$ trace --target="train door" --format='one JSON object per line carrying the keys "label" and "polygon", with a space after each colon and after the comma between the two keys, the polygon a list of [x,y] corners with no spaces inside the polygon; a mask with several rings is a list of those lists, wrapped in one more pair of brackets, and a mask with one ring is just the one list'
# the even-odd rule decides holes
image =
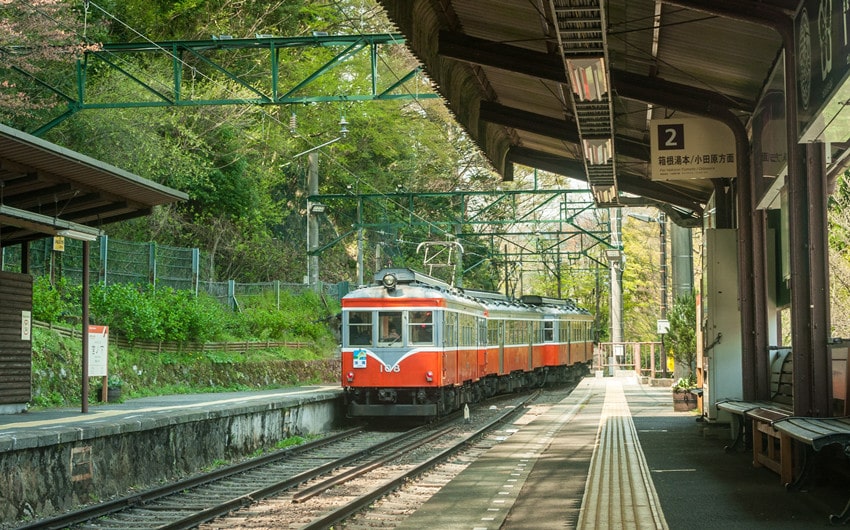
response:
{"label": "train door", "polygon": [[448,384],[454,384],[458,382],[458,361],[460,328],[459,315],[456,311],[446,309],[444,316],[443,339],[443,372],[444,381]]}
{"label": "train door", "polygon": [[534,351],[533,344],[538,341],[537,334],[539,329],[539,325],[538,321],[528,321],[524,327],[527,335],[526,340],[528,349],[527,360],[527,367],[526,369],[530,371],[534,369],[534,361],[533,357]]}
{"label": "train door", "polygon": [[478,353],[478,368],[477,379],[488,373],[488,357],[487,359],[488,334],[487,319],[480,317],[476,317],[478,331],[477,335],[476,346]]}
{"label": "train door", "polygon": [[505,373],[504,363],[505,341],[505,320],[498,320],[498,345],[499,367],[499,373],[500,375]]}

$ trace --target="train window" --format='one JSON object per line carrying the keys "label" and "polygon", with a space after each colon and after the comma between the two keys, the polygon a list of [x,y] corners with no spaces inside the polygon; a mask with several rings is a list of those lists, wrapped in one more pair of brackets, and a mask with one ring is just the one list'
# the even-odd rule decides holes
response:
{"label": "train window", "polygon": [[386,346],[397,344],[401,344],[402,322],[402,311],[381,311],[379,314],[379,344]]}
{"label": "train window", "polygon": [[500,343],[500,321],[493,319],[489,319],[487,323],[487,343],[492,346],[499,345]]}
{"label": "train window", "polygon": [[454,312],[445,312],[445,321],[443,342],[446,347],[456,347],[458,344],[458,314]]}
{"label": "train window", "polygon": [[372,311],[351,311],[349,314],[349,343],[353,346],[366,346],[371,345],[372,339]]}
{"label": "train window", "polygon": [[554,322],[551,320],[545,320],[543,328],[543,338],[544,342],[550,342],[554,341]]}
{"label": "train window", "polygon": [[475,317],[467,314],[462,314],[459,316],[460,332],[460,346],[474,346],[476,343],[476,332]]}
{"label": "train window", "polygon": [[434,340],[433,337],[433,313],[430,311],[410,311],[409,316],[409,340],[411,344],[426,345],[432,345]]}

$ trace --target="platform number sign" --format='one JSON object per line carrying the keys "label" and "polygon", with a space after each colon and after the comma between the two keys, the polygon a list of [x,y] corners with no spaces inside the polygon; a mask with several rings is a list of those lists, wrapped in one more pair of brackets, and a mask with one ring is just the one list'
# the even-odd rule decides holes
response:
{"label": "platform number sign", "polygon": [[658,149],[663,151],[666,150],[681,150],[685,149],[685,129],[683,123],[670,123],[658,127],[657,133],[658,135]]}
{"label": "platform number sign", "polygon": [[729,127],[716,120],[700,118],[652,119],[650,139],[652,179],[662,181],[690,179],[727,178],[736,176],[736,147],[734,135]]}
{"label": "platform number sign", "polygon": [[367,368],[367,355],[365,349],[358,349],[353,351],[353,359],[352,363],[354,368]]}

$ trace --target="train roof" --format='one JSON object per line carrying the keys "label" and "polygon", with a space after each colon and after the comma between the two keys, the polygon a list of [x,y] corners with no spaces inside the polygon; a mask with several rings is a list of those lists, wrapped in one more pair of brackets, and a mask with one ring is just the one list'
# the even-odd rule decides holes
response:
{"label": "train roof", "polygon": [[573,300],[547,297],[536,295],[525,295],[518,300],[497,292],[480,290],[456,288],[441,280],[408,268],[386,268],[375,273],[373,284],[359,288],[347,294],[344,298],[363,298],[374,297],[376,288],[381,287],[381,298],[395,295],[405,296],[409,294],[408,287],[418,288],[415,296],[454,299],[481,304],[489,310],[500,311],[525,310],[534,310],[546,313],[564,313],[589,315],[588,311],[577,306]]}

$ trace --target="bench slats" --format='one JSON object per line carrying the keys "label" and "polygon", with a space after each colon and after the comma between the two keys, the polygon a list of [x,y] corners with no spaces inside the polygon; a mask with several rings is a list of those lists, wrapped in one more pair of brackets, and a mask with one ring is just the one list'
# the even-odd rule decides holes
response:
{"label": "bench slats", "polygon": [[825,446],[836,443],[842,445],[846,450],[850,443],[850,418],[814,418],[790,417],[775,422],[773,425],[776,430],[785,434],[792,438],[812,446],[815,451],[819,451]]}
{"label": "bench slats", "polygon": [[771,401],[751,401],[729,400],[721,401],[716,404],[717,408],[738,415],[743,415],[752,410],[760,408],[765,408],[774,405]]}

